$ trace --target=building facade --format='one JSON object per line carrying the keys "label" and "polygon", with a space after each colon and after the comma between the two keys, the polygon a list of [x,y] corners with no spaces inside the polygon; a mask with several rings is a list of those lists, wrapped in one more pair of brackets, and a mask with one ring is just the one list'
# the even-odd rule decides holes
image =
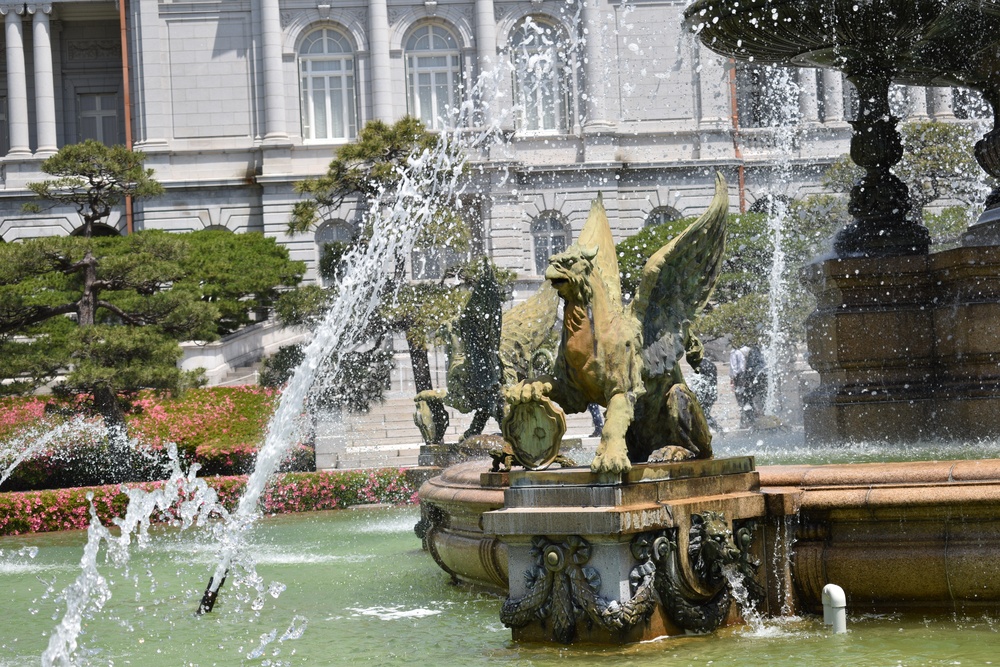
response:
{"label": "building facade", "polygon": [[[129,143],[145,153],[167,195],[136,206],[132,217],[116,211],[106,223],[115,233],[135,229],[260,231],[286,244],[293,258],[308,261],[312,279],[323,242],[346,238],[361,208],[350,203],[311,234],[286,235],[296,181],[323,173],[338,146],[353,139],[366,121],[415,115],[434,129],[450,122],[450,111],[469,103],[481,106],[470,126],[498,122],[506,141],[501,148],[475,153],[479,183],[468,213],[479,249],[518,274],[527,287],[538,280],[548,254],[568,246],[582,227],[592,198],[600,191],[619,239],[664,219],[701,212],[712,195],[713,170],[722,170],[732,186],[732,201],[746,207],[765,195],[797,196],[817,190],[820,170],[847,150],[851,94],[839,73],[803,69],[788,75],[732,63],[702,48],[680,22],[685,3],[632,0],[613,5],[605,0],[424,0],[195,0],[120,0],[121,4],[85,1],[0,5],[5,24],[0,81],[0,237],[3,241],[70,233],[78,224],[73,210],[24,214],[20,207],[31,198],[25,184],[44,178],[38,166],[61,145],[91,138],[108,143]],[[910,116],[952,118],[951,89],[909,89],[900,96]],[[412,276],[431,279],[440,271],[441,257],[413,256]],[[769,108],[770,90],[781,77],[794,80],[783,88],[784,111]],[[481,74],[495,75],[487,86],[475,86]],[[780,133],[770,126],[776,122],[794,129]]]}

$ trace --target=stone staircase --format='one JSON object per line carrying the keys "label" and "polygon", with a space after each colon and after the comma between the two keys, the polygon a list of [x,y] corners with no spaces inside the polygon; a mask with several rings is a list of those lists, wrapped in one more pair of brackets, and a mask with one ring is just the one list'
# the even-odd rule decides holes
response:
{"label": "stone staircase", "polygon": [[[315,437],[318,469],[416,466],[422,439],[413,421],[414,404],[411,396],[397,395],[389,395],[385,403],[373,407],[371,411],[364,414],[329,412],[316,416]],[[594,429],[589,412],[567,417],[567,438],[581,438],[589,436]],[[455,442],[470,424],[472,415],[463,415],[449,408],[450,421],[446,438],[446,442]],[[492,418],[485,427],[484,433],[499,433],[499,427]]]}
{"label": "stone staircase", "polygon": [[213,386],[235,386],[251,384],[257,384],[261,365],[260,361],[248,364],[235,367],[230,370],[216,383],[209,383]]}

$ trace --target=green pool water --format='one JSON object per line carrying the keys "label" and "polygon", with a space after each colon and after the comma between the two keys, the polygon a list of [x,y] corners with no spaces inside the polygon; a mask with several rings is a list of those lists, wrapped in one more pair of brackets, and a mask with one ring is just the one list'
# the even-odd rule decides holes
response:
{"label": "green pool water", "polygon": [[[113,596],[104,609],[86,623],[79,663],[94,665],[263,665],[615,665],[725,666],[788,665],[857,665],[893,667],[927,665],[1000,665],[1000,613],[977,617],[851,616],[849,634],[832,636],[815,617],[771,622],[760,629],[729,628],[712,635],[674,638],[621,648],[516,644],[498,620],[499,597],[448,584],[448,578],[421,549],[411,530],[418,512],[411,508],[346,510],[269,518],[260,522],[253,537],[260,573],[278,595],[264,594],[262,608],[253,610],[255,595],[226,583],[215,613],[198,618],[193,613],[213,564],[212,552],[193,534],[159,531],[150,549],[135,550],[127,575],[102,562],[101,573],[113,580]],[[4,666],[36,665],[65,606],[53,597],[77,576],[85,533],[73,532],[0,539],[0,664]],[[301,637],[281,639],[290,626],[302,629]],[[23,547],[38,547],[35,558],[16,555]],[[272,631],[275,639],[261,646]]]}

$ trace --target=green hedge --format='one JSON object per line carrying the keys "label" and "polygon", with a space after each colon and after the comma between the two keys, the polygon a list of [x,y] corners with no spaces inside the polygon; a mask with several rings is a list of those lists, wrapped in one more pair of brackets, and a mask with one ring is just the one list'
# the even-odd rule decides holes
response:
{"label": "green hedge", "polygon": [[[405,504],[417,502],[416,494],[403,469],[328,471],[310,473],[288,473],[275,476],[261,496],[259,509],[267,514],[273,514],[334,509],[355,505],[376,503]],[[0,536],[85,528],[89,525],[90,505],[87,496],[93,493],[93,502],[100,520],[107,525],[113,517],[125,515],[127,497],[120,484],[95,487],[24,492],[0,493]],[[234,509],[245,486],[246,476],[206,477],[206,482],[215,490],[226,509]],[[150,491],[160,486],[163,482],[149,482],[131,485]]]}

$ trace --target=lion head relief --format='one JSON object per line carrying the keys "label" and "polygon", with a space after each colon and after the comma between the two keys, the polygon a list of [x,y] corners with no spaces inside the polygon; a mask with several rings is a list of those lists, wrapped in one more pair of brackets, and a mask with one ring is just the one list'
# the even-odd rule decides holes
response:
{"label": "lion head relief", "polygon": [[578,244],[574,244],[564,252],[552,256],[548,267],[545,272],[545,276],[563,299],[569,302],[589,304],[593,296],[593,286],[590,281],[594,270],[594,259],[597,255],[598,247],[588,248],[582,247]]}

